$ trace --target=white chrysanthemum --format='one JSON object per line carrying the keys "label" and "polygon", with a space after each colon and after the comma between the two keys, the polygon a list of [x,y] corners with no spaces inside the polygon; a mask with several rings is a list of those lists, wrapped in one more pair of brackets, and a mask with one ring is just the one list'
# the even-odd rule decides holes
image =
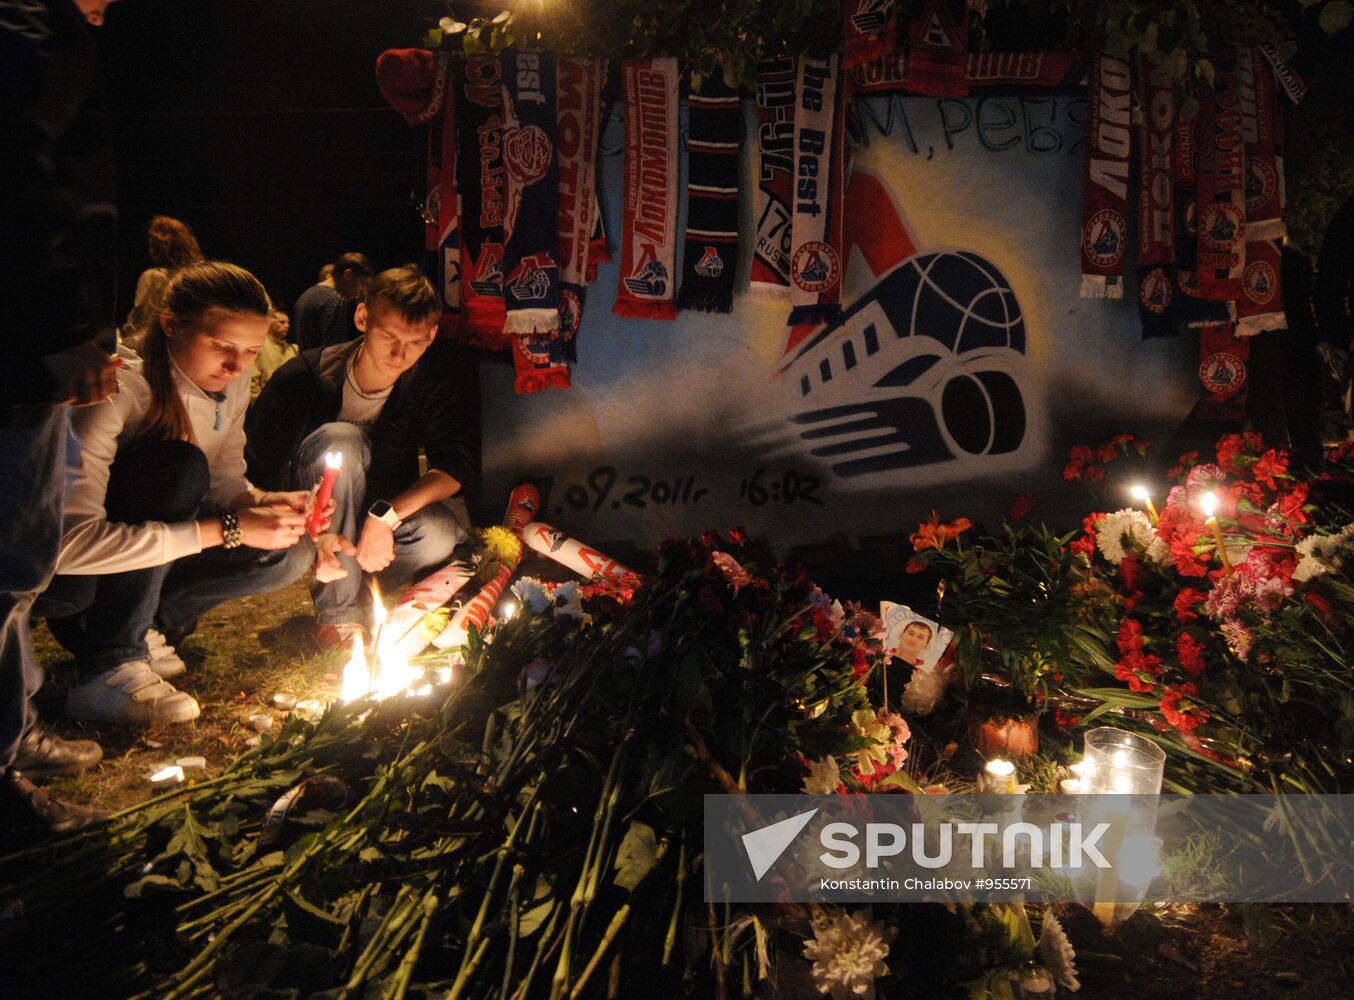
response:
{"label": "white chrysanthemum", "polygon": [[1345,553],[1354,545],[1354,524],[1350,524],[1337,533],[1326,535],[1310,535],[1297,544],[1296,551],[1300,558],[1292,577],[1296,582],[1306,582],[1317,576],[1343,569]]}
{"label": "white chrysanthemum", "polygon": [[1077,992],[1080,987],[1075,961],[1076,953],[1059,920],[1051,911],[1046,911],[1042,921],[1040,936],[1037,947],[1040,959],[1059,985],[1071,992]]}
{"label": "white chrysanthemum", "polygon": [[545,611],[552,601],[551,595],[542,582],[536,578],[528,577],[521,577],[513,584],[512,589],[523,605],[536,615]]}
{"label": "white chrysanthemum", "polygon": [[897,928],[888,928],[882,921],[874,922],[869,907],[852,914],[842,911],[835,914],[829,913],[826,921],[815,921],[814,938],[805,943],[804,956],[812,960],[812,976],[819,993],[830,994],[834,1000],[873,1000],[876,996],[874,980],[889,973],[885,960],[889,953],[889,944],[897,934]]}
{"label": "white chrysanthemum", "polygon": [[829,755],[815,761],[808,762],[809,773],[805,778],[803,784],[803,791],[808,794],[835,794],[841,782],[840,769],[837,761],[833,756]]}
{"label": "white chrysanthemum", "polygon": [[1117,566],[1129,552],[1129,546],[1145,551],[1147,558],[1162,565],[1170,560],[1169,547],[1159,539],[1146,514],[1133,508],[1126,508],[1109,515],[1096,526],[1097,547],[1106,560]]}
{"label": "white chrysanthemum", "polygon": [[555,606],[554,613],[556,617],[564,616],[582,620],[586,616],[582,606],[582,597],[578,581],[568,581],[557,586],[553,595]]}
{"label": "white chrysanthemum", "polygon": [[931,713],[942,696],[946,683],[946,675],[939,670],[929,671],[916,669],[905,687],[902,698],[903,708],[911,714],[926,715]]}
{"label": "white chrysanthemum", "polygon": [[854,752],[858,771],[863,775],[873,774],[877,765],[884,765],[889,759],[888,748],[892,741],[893,731],[887,724],[880,722],[873,709],[861,709],[853,713],[851,721],[852,733],[870,741],[866,746]]}

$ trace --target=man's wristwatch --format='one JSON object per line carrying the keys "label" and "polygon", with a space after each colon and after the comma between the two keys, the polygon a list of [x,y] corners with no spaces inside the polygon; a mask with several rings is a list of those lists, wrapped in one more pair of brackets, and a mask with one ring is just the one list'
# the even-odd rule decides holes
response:
{"label": "man's wristwatch", "polygon": [[222,547],[227,550],[239,547],[242,543],[242,532],[237,515],[231,512],[223,512],[220,516],[222,535]]}
{"label": "man's wristwatch", "polygon": [[368,512],[368,516],[375,518],[393,531],[397,529],[402,523],[402,519],[398,516],[394,508],[388,501],[378,500],[371,505]]}

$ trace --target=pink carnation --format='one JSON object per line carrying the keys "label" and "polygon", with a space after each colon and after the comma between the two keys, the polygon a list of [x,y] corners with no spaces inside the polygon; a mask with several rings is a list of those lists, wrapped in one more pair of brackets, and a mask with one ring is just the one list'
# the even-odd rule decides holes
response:
{"label": "pink carnation", "polygon": [[711,560],[723,575],[736,594],[743,587],[751,582],[751,576],[734,557],[724,552],[716,551],[711,554]]}

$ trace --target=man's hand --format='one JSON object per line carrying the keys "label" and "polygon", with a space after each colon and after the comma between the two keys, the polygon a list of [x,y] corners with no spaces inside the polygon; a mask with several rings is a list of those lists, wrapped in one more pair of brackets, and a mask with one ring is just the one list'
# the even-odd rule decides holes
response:
{"label": "man's hand", "polygon": [[316,540],[317,557],[314,566],[314,577],[317,582],[326,583],[346,577],[347,573],[338,559],[339,553],[354,557],[358,550],[347,538],[334,533],[322,533]]}
{"label": "man's hand", "polygon": [[68,402],[78,406],[86,406],[102,402],[117,392],[117,371],[121,365],[121,359],[116,355],[110,355],[91,340],[62,351],[41,357],[38,361],[56,385],[55,402]]}
{"label": "man's hand", "polygon": [[394,557],[394,533],[387,525],[375,518],[368,516],[365,520],[357,546],[356,558],[360,567],[367,573],[377,573],[389,566]]}

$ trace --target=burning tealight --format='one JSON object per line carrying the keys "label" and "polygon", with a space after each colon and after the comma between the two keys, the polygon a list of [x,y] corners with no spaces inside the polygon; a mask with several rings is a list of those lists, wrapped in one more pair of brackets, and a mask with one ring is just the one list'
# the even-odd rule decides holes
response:
{"label": "burning tealight", "polygon": [[498,610],[498,618],[503,621],[508,621],[514,616],[518,609],[518,604],[514,601],[509,599],[502,602]]}
{"label": "burning tealight", "polygon": [[175,761],[175,765],[185,770],[201,770],[206,768],[206,759],[202,756],[187,756],[179,758]]}
{"label": "burning tealight", "polygon": [[260,733],[269,732],[273,725],[273,715],[265,713],[259,713],[249,716],[248,720],[251,727]]}
{"label": "burning tealight", "polygon": [[990,761],[986,764],[984,771],[980,776],[979,787],[981,792],[1011,794],[1016,791],[1015,766],[1010,760],[998,758]]}
{"label": "burning tealight", "polygon": [[273,706],[279,710],[284,711],[291,711],[297,706],[298,700],[296,695],[286,692],[278,692],[273,695],[272,700]]}
{"label": "burning tealight", "polygon": [[452,668],[448,667],[438,668],[437,675],[438,683],[443,685],[452,683],[453,673]]}
{"label": "burning tealight", "polygon": [[1082,794],[1084,790],[1082,778],[1071,777],[1059,780],[1059,786],[1061,793],[1069,795],[1077,795]]}
{"label": "burning tealight", "polygon": [[153,787],[158,790],[171,788],[185,781],[183,766],[176,764],[163,767],[151,775],[149,779]]}

